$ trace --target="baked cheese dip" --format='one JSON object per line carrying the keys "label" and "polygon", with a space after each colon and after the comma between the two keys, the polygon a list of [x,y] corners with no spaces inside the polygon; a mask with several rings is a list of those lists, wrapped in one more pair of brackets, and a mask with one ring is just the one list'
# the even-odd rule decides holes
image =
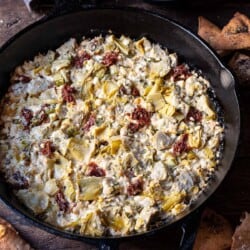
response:
{"label": "baked cheese dip", "polygon": [[83,38],[79,45],[75,39],[71,39],[54,51],[49,51],[44,55],[40,54],[31,60],[16,68],[11,78],[11,85],[3,99],[0,122],[1,162],[1,170],[19,200],[28,208],[45,221],[61,229],[89,236],[126,235],[144,232],[156,225],[173,219],[188,208],[206,188],[220,160],[220,145],[223,141],[223,126],[219,121],[213,102],[209,98],[208,92],[211,88],[209,82],[187,65],[178,63],[177,55],[143,37],[136,41],[124,36],[119,38],[110,34],[105,37],[101,36],[91,39]]}

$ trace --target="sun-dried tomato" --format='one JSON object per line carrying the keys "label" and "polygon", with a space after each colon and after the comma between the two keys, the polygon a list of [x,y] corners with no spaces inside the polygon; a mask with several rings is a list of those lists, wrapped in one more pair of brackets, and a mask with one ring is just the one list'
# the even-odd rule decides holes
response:
{"label": "sun-dried tomato", "polygon": [[48,115],[44,109],[44,107],[42,107],[34,116],[33,112],[29,109],[25,108],[22,109],[21,113],[25,120],[24,125],[25,129],[27,129],[31,126],[38,126],[45,122],[48,122],[49,120],[49,119]]}
{"label": "sun-dried tomato", "polygon": [[119,89],[119,94],[122,95],[127,95],[127,91],[125,87],[122,85],[121,85]]}
{"label": "sun-dried tomato", "polygon": [[43,155],[47,157],[51,157],[51,156],[55,149],[54,148],[51,141],[47,141],[45,142],[40,145],[40,151]]}
{"label": "sun-dried tomato", "polygon": [[14,80],[14,83],[22,82],[23,83],[29,83],[31,80],[31,78],[27,76],[23,75],[17,75],[17,79]]}
{"label": "sun-dried tomato", "polygon": [[132,123],[132,122],[128,124],[128,130],[132,133],[136,133],[134,132],[140,131],[138,130],[142,127],[141,126],[139,123]]}
{"label": "sun-dried tomato", "polygon": [[140,125],[141,127],[149,125],[151,120],[151,116],[150,112],[149,112],[145,109],[139,106],[137,107],[136,107],[134,111],[132,113],[132,118],[133,120],[137,120],[137,121]]}
{"label": "sun-dried tomato", "polygon": [[89,176],[102,177],[106,175],[105,170],[99,167],[96,163],[92,162],[91,161],[88,165],[87,175]]}
{"label": "sun-dried tomato", "polygon": [[175,81],[183,79],[185,80],[186,79],[190,76],[192,75],[190,71],[189,73],[189,70],[185,64],[183,64],[176,66],[173,70],[173,75],[172,73],[174,80]]}
{"label": "sun-dried tomato", "polygon": [[67,200],[65,198],[64,193],[60,190],[56,193],[55,200],[57,204],[58,204],[59,208],[60,211],[67,212],[69,208],[69,204]]}
{"label": "sun-dried tomato", "polygon": [[178,141],[174,143],[173,148],[173,150],[174,154],[178,155],[182,154],[182,153],[187,151],[188,149],[187,140],[188,142],[188,134],[184,134]]}
{"label": "sun-dried tomato", "polygon": [[23,176],[21,174],[18,170],[17,172],[16,172],[12,175],[13,179],[12,187],[15,189],[27,189],[29,187],[29,183],[27,179]]}
{"label": "sun-dried tomato", "polygon": [[104,56],[102,62],[104,65],[108,67],[114,64],[118,61],[118,53],[116,52],[110,51],[112,52],[107,52]]}
{"label": "sun-dried tomato", "polygon": [[123,173],[130,181],[134,176],[135,178],[135,175],[132,169],[130,168],[126,169]]}
{"label": "sun-dried tomato", "polygon": [[48,119],[48,115],[45,110],[41,110],[39,113],[39,120],[40,124],[45,123],[43,122],[48,122],[49,120]]}
{"label": "sun-dried tomato", "polygon": [[135,195],[140,194],[143,190],[143,181],[141,179],[137,179],[137,180],[130,184],[127,189],[127,193],[130,195]]}
{"label": "sun-dried tomato", "polygon": [[21,112],[23,117],[24,117],[27,122],[31,122],[30,121],[33,117],[33,113],[30,109],[24,108],[23,108]]}
{"label": "sun-dried tomato", "polygon": [[75,99],[74,94],[76,92],[75,88],[70,86],[66,84],[65,84],[62,90],[62,96],[64,101],[67,102],[71,103],[75,103]]}
{"label": "sun-dried tomato", "polygon": [[186,120],[189,121],[200,122],[202,118],[202,113],[200,111],[193,107],[192,106],[189,110],[188,114],[187,112]]}
{"label": "sun-dried tomato", "polygon": [[95,115],[93,114],[92,113],[84,124],[82,129],[83,129],[84,132],[88,132],[90,129],[95,123]]}
{"label": "sun-dried tomato", "polygon": [[23,108],[21,112],[21,114],[24,118],[25,120],[24,127],[27,129],[31,123],[32,117],[33,119],[33,114],[32,110],[25,108]]}
{"label": "sun-dried tomato", "polygon": [[149,112],[145,109],[139,106],[137,108],[136,107],[132,113],[131,118],[134,120],[136,120],[136,123],[130,122],[128,125],[128,129],[131,133],[135,133],[136,132],[145,126],[148,126],[150,124],[151,118],[151,113]]}
{"label": "sun-dried tomato", "polygon": [[86,52],[82,52],[81,54],[76,56],[73,60],[73,65],[77,68],[81,68],[83,66],[83,62],[88,60],[91,59],[91,55]]}
{"label": "sun-dried tomato", "polygon": [[129,95],[129,94],[135,97],[136,97],[140,96],[140,92],[139,91],[135,86],[131,86],[130,90],[127,90],[122,84],[119,89],[119,94],[122,95]]}
{"label": "sun-dried tomato", "polygon": [[43,106],[41,109],[42,110],[39,110],[33,118],[32,121],[32,126],[38,126],[44,123],[49,122],[49,117],[44,108]]}
{"label": "sun-dried tomato", "polygon": [[138,89],[134,86],[132,86],[131,89],[131,95],[135,97],[141,96],[140,95],[140,93]]}

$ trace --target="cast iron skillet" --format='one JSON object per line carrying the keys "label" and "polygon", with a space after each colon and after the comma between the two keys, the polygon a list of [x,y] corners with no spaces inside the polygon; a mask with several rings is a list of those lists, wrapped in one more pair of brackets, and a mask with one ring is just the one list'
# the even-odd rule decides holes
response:
{"label": "cast iron skillet", "polygon": [[16,211],[20,213],[40,227],[50,232],[61,236],[84,241],[98,245],[103,249],[109,249],[115,246],[121,240],[130,238],[141,237],[155,232],[164,228],[170,228],[181,222],[201,205],[216,189],[222,181],[227,173],[232,163],[237,146],[240,128],[240,116],[238,103],[234,88],[235,82],[230,72],[226,69],[207,45],[189,31],[178,24],[166,18],[153,13],[132,8],[112,8],[104,9],[88,9],[70,13],[40,21],[30,26],[16,35],[1,48],[0,55],[0,87],[1,95],[4,94],[8,86],[10,72],[25,60],[31,59],[39,52],[45,52],[49,49],[54,49],[66,41],[71,37],[75,37],[79,39],[83,36],[92,37],[101,33],[106,34],[110,29],[116,34],[124,34],[134,38],[138,38],[145,36],[151,40],[160,44],[178,53],[184,61],[194,67],[199,68],[211,83],[224,113],[225,129],[225,142],[221,164],[217,171],[208,188],[190,208],[182,214],[176,217],[174,221],[169,222],[160,227],[141,234],[122,237],[97,237],[81,236],[77,234],[63,231],[53,226],[41,221],[16,200],[9,190],[5,182],[0,181],[0,197],[6,204]]}

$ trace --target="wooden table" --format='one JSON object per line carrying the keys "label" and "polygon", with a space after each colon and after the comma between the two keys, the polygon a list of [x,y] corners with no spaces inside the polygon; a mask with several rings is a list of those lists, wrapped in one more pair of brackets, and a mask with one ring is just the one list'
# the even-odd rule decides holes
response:
{"label": "wooden table", "polygon": [[[250,131],[249,127],[250,121],[250,114],[249,110],[250,102],[250,88],[247,87],[237,86],[238,95],[241,108],[242,126],[241,138],[237,155],[229,173],[215,194],[208,200],[207,205],[226,217],[231,222],[232,226],[236,226],[243,211],[250,211]],[[202,15],[222,26],[225,25],[235,12],[239,11],[250,16],[250,3],[237,1],[234,3],[228,3],[214,4],[210,0],[208,4],[201,4],[193,6],[188,4],[176,6],[172,5],[151,5],[137,1],[123,1],[121,0],[114,3],[122,5],[127,4],[143,8],[157,10],[161,13],[177,21],[196,33],[197,29],[197,16]],[[82,242],[62,238],[46,232],[32,225],[20,216],[8,209],[6,205],[0,202],[0,216],[10,221],[25,239],[36,249],[72,249],[70,250],[82,249],[86,250],[97,248]],[[45,14],[29,12],[24,4],[21,0],[0,0],[0,46],[14,34],[31,23],[41,18]],[[142,240],[125,242],[120,245],[120,249],[177,249],[176,244],[164,231],[156,235],[148,237]],[[113,1],[107,1],[106,4],[109,4]],[[174,234],[178,237],[178,231]]]}

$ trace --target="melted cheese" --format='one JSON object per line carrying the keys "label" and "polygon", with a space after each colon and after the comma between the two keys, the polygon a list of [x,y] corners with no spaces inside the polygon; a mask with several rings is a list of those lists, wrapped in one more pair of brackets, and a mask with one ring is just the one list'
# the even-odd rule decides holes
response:
{"label": "melted cheese", "polygon": [[47,222],[63,229],[93,236],[109,235],[124,235],[145,232],[149,226],[165,219],[173,218],[187,208],[207,187],[209,178],[214,172],[220,156],[218,149],[223,137],[224,129],[217,120],[217,115],[207,94],[207,90],[210,86],[209,82],[185,65],[180,67],[184,72],[178,71],[178,62],[176,53],[171,54],[158,44],[153,44],[145,37],[137,41],[124,36],[118,38],[112,35],[90,39],[83,38],[78,47],[75,39],[71,39],[54,52],[50,51],[45,55],[40,55],[16,68],[12,76],[12,84],[2,101],[0,138],[1,156],[1,169],[7,180],[13,187],[18,198],[36,214],[42,213]]}

